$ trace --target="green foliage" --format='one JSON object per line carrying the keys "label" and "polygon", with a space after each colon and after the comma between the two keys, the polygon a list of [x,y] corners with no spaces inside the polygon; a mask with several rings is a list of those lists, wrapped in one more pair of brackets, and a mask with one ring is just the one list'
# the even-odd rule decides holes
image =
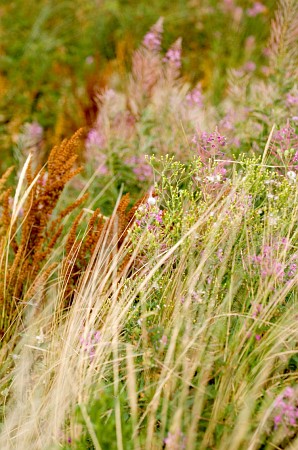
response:
{"label": "green foliage", "polygon": [[[91,426],[102,449],[107,448],[113,450],[117,450],[116,426],[115,409],[115,399],[113,386],[108,386],[101,389],[97,385],[96,392],[93,396],[93,400],[87,405],[87,414],[90,421],[89,427]],[[125,448],[129,450],[133,448],[132,444],[130,441],[132,431],[129,413],[129,409],[126,392],[124,386],[118,398],[122,414],[121,418],[122,434],[123,440],[125,443]],[[77,405],[76,421],[83,425],[82,436],[78,441],[72,443],[71,449],[83,450],[87,449],[92,450],[95,448],[89,433],[83,415],[82,417],[81,406]]]}

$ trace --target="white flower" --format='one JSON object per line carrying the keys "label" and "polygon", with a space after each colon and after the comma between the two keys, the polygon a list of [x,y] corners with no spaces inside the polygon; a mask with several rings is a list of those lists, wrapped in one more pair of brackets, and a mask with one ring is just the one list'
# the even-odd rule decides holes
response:
{"label": "white flower", "polygon": [[272,214],[270,214],[269,217],[268,221],[270,225],[275,226],[277,224],[278,220],[279,219]]}
{"label": "white flower", "polygon": [[40,330],[40,334],[35,337],[36,341],[37,339],[38,344],[43,344],[45,340],[45,336],[43,332],[42,327]]}
{"label": "white flower", "polygon": [[154,197],[150,196],[147,201],[150,206],[152,206],[156,204],[156,199]]}
{"label": "white flower", "polygon": [[296,173],[293,171],[288,171],[287,174],[287,178],[288,176],[289,180],[293,182],[296,181]]}

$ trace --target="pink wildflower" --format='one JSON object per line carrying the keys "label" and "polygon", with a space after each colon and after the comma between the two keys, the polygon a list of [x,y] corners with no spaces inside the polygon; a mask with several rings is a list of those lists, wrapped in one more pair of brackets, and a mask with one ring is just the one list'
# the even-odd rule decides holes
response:
{"label": "pink wildflower", "polygon": [[297,394],[292,387],[287,387],[276,399],[274,403],[275,414],[274,419],[274,426],[276,430],[279,426],[283,424],[286,428],[291,427],[296,427],[298,424],[298,399]]}
{"label": "pink wildflower", "polygon": [[132,169],[136,176],[139,181],[145,181],[151,179],[152,177],[153,172],[151,166],[146,162],[145,157],[144,155],[140,156],[133,156],[125,160],[125,164],[126,164],[133,167],[133,169]]}
{"label": "pink wildflower", "polygon": [[98,167],[98,173],[104,175],[108,173],[108,169],[106,165],[107,156],[100,150],[104,148],[106,141],[105,136],[97,129],[91,129],[88,134],[85,142],[86,150],[86,157],[87,161],[91,163],[95,163]]}
{"label": "pink wildflower", "polygon": [[100,340],[101,336],[101,335],[99,331],[90,331],[86,336],[83,334],[80,339],[80,342],[82,345],[83,350],[89,354],[90,360],[94,360],[93,359],[95,355],[96,347]]}
{"label": "pink wildflower", "polygon": [[182,53],[181,44],[182,40],[179,37],[169,49],[166,54],[163,60],[163,61],[167,63],[174,68],[179,69],[180,69],[181,65],[181,51]]}
{"label": "pink wildflower", "polygon": [[37,122],[33,122],[31,123],[25,123],[23,127],[23,132],[18,136],[22,145],[26,148],[28,149],[36,147],[41,143],[43,136],[43,127]]}
{"label": "pink wildflower", "polygon": [[243,67],[246,72],[251,72],[255,71],[256,67],[256,65],[253,61],[249,61],[245,63],[244,67]]}
{"label": "pink wildflower", "polygon": [[265,12],[266,11],[266,7],[260,2],[255,2],[252,7],[253,8],[250,8],[246,11],[248,16],[250,17],[254,17]]}
{"label": "pink wildflower", "polygon": [[163,18],[160,18],[156,23],[156,24],[152,26],[148,33],[145,36],[143,40],[143,45],[149,50],[155,52],[159,52],[161,47],[161,40],[163,29]]}
{"label": "pink wildflower", "polygon": [[102,134],[96,129],[91,129],[88,134],[86,140],[86,149],[88,150],[92,148],[96,148],[98,149],[104,147],[105,141],[105,140]]}
{"label": "pink wildflower", "polygon": [[194,89],[187,94],[186,99],[188,103],[190,106],[194,106],[203,107],[203,97],[201,89],[201,84],[199,83]]}
{"label": "pink wildflower", "polygon": [[163,335],[160,340],[160,342],[162,346],[166,346],[168,341],[167,336],[165,335]]}
{"label": "pink wildflower", "polygon": [[295,95],[295,96],[289,93],[287,95],[286,102],[288,106],[294,105],[298,105],[298,95]]}

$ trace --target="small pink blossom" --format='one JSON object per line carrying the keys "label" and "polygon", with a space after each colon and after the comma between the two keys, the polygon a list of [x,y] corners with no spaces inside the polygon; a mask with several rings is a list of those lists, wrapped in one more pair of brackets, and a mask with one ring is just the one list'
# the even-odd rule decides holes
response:
{"label": "small pink blossom", "polygon": [[249,61],[245,63],[244,67],[243,67],[246,72],[251,72],[255,71],[256,67],[256,65],[253,61]]}
{"label": "small pink blossom", "polygon": [[181,51],[182,53],[181,43],[182,41],[180,37],[169,49],[166,54],[163,60],[165,62],[177,69],[180,69],[181,65]]}
{"label": "small pink blossom", "polygon": [[151,179],[153,174],[152,167],[147,163],[144,155],[140,155],[142,156],[133,156],[125,160],[125,164],[131,166],[134,173],[139,181],[145,181]]}
{"label": "small pink blossom", "polygon": [[86,149],[89,150],[92,148],[103,148],[105,143],[105,139],[103,135],[96,129],[91,129],[88,134],[86,140]]}
{"label": "small pink blossom", "polygon": [[160,340],[160,342],[162,346],[166,346],[168,341],[168,339],[166,335],[163,335]]}
{"label": "small pink blossom", "polygon": [[250,17],[254,17],[265,12],[266,11],[266,7],[260,2],[255,2],[252,7],[252,8],[247,9],[247,15]]}
{"label": "small pink blossom", "polygon": [[286,98],[286,102],[288,106],[294,105],[298,105],[298,95],[293,95],[289,93],[288,93]]}
{"label": "small pink blossom", "polygon": [[145,36],[143,40],[143,44],[147,49],[151,51],[156,52],[160,51],[161,45],[161,40],[163,29],[163,18],[160,18],[155,25],[153,25],[149,31]]}
{"label": "small pink blossom", "polygon": [[257,317],[261,314],[262,309],[262,305],[261,304],[257,304],[257,306],[256,304],[253,310],[252,316],[256,318]]}
{"label": "small pink blossom", "polygon": [[200,82],[194,89],[187,94],[186,99],[188,103],[190,106],[194,106],[203,107],[203,98]]}
{"label": "small pink blossom", "polygon": [[95,355],[96,347],[101,339],[101,335],[99,331],[91,331],[85,335],[83,334],[80,339],[80,342],[84,351],[88,353],[90,360],[93,360]]}
{"label": "small pink blossom", "polygon": [[280,425],[284,425],[288,430],[288,427],[296,427],[298,424],[298,399],[297,395],[295,391],[292,387],[287,387],[276,399],[274,403],[274,407],[275,413],[273,421],[274,421],[274,426],[276,430]]}
{"label": "small pink blossom", "polygon": [[261,73],[262,71],[263,75],[268,76],[272,73],[272,69],[268,66],[262,66],[261,69]]}
{"label": "small pink blossom", "polygon": [[43,127],[37,122],[33,122],[31,123],[25,123],[23,127],[22,133],[18,135],[19,140],[22,146],[27,149],[37,147],[39,146],[43,138]]}

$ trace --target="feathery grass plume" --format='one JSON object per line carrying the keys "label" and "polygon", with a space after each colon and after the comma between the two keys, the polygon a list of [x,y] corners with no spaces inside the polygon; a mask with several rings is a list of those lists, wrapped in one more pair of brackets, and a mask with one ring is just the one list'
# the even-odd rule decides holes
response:
{"label": "feathery grass plume", "polygon": [[[79,130],[73,137],[68,140],[63,141],[61,145],[54,147],[49,156],[47,168],[32,176],[30,158],[26,167],[26,176],[29,187],[19,200],[20,190],[24,187],[19,185],[17,190],[12,213],[10,212],[9,197],[11,191],[7,191],[2,201],[2,211],[1,222],[5,250],[1,258],[1,290],[0,294],[2,314],[1,329],[5,332],[21,310],[19,310],[19,305],[24,294],[26,286],[30,286],[51,254],[63,231],[62,220],[81,204],[86,199],[86,195],[80,197],[54,218],[54,210],[65,186],[68,181],[82,170],[74,167],[77,156],[76,152],[84,130]],[[20,176],[21,184],[24,177]]]}
{"label": "feathery grass plume", "polygon": [[[147,199],[147,195],[145,195],[128,210],[130,198],[129,194],[125,194],[121,198],[112,215],[110,218],[105,218],[100,212],[99,208],[94,211],[87,225],[87,227],[82,237],[77,236],[77,231],[81,220],[83,216],[83,211],[77,216],[68,234],[65,247],[66,251],[66,257],[64,263],[64,276],[68,281],[65,293],[66,305],[70,305],[74,294],[74,290],[82,274],[86,272],[87,268],[90,272],[93,268],[90,262],[93,258],[92,256],[98,247],[106,257],[105,263],[108,267],[114,257],[120,250],[125,256],[117,270],[121,273],[126,270],[130,260],[130,255],[125,253],[129,247],[130,243],[127,237],[136,219],[136,213],[138,209]],[[125,251],[121,248],[125,245]]]}
{"label": "feathery grass plume", "polygon": [[148,102],[152,95],[152,91],[162,76],[162,64],[160,52],[161,42],[161,38],[163,30],[163,18],[160,18],[145,36],[142,44],[140,48],[134,52],[132,59],[132,73],[129,86],[129,91],[132,95],[129,95],[129,103],[132,111],[136,117]]}
{"label": "feathery grass plume", "polygon": [[182,42],[182,38],[178,38],[172,45],[168,50],[163,60],[165,64],[165,68],[166,78],[171,82],[176,79],[180,76],[181,62]]}
{"label": "feathery grass plume", "polygon": [[271,31],[268,48],[269,61],[271,66],[282,78],[284,82],[288,82],[292,79],[297,78],[298,54],[298,3],[294,0],[280,0],[278,3],[278,7],[271,25]]}

